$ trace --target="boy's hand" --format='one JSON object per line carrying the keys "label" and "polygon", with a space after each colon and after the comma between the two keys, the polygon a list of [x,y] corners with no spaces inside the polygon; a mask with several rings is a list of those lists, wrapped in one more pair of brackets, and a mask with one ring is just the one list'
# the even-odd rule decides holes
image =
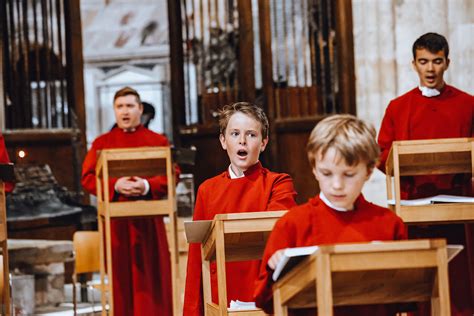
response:
{"label": "boy's hand", "polygon": [[273,270],[275,270],[276,266],[282,257],[285,249],[280,249],[273,254],[268,261],[267,265]]}

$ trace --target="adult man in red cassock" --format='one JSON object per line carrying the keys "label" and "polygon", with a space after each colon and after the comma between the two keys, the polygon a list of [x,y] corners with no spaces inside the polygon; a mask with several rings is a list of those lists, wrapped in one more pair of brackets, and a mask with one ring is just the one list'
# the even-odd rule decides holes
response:
{"label": "adult man in red cassock", "polygon": [[[162,215],[152,218],[141,218],[113,219],[111,223],[112,243],[114,314],[127,316],[134,315],[138,316],[147,315],[172,315],[172,298],[170,257],[165,229]],[[95,170],[97,159],[97,151],[102,149],[153,146],[169,146],[169,142],[165,136],[151,131],[140,124],[140,118],[143,112],[143,107],[138,92],[128,86],[116,92],[114,99],[114,109],[117,126],[109,132],[98,137],[93,143],[83,163],[82,180],[83,187],[91,194],[96,194],[96,179]],[[167,181],[166,176],[158,176],[147,178],[132,176],[111,179],[109,183],[110,192],[114,192],[112,200],[121,201],[141,199],[159,199],[167,193]]]}
{"label": "adult man in red cassock", "polygon": [[[443,76],[450,63],[448,43],[444,36],[434,33],[428,33],[423,35],[415,41],[412,48],[413,56],[413,67],[419,77],[419,86],[391,101],[385,112],[380,131],[378,141],[382,150],[381,161],[379,168],[384,171],[385,164],[392,142],[398,140],[409,140],[470,137],[474,137],[474,100],[473,96],[445,83]],[[467,315],[472,316],[474,312],[474,224],[459,224],[455,225],[436,225],[421,227],[409,226],[409,238],[431,238],[440,237],[447,238],[448,243],[457,244],[462,243],[465,247],[464,251],[450,262],[449,269],[452,315]],[[441,194],[472,195],[471,175],[459,174],[457,175],[447,175],[404,177],[401,183],[402,199],[412,199]],[[419,311],[420,315],[430,314],[427,311]]]}

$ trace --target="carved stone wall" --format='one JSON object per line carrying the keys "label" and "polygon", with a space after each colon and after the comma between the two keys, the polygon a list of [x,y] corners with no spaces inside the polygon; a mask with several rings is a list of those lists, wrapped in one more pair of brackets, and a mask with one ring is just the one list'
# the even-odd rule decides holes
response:
{"label": "carved stone wall", "polygon": [[375,1],[367,0],[352,0],[353,12],[355,62],[357,110],[358,116],[372,123],[378,130],[386,107],[391,99],[406,92],[418,84],[418,78],[411,66],[412,57],[411,48],[414,41],[421,35],[427,32],[436,32],[446,36],[450,45],[450,54],[451,64],[445,75],[446,82],[472,94],[474,90],[474,62],[474,2],[470,0],[380,0]]}

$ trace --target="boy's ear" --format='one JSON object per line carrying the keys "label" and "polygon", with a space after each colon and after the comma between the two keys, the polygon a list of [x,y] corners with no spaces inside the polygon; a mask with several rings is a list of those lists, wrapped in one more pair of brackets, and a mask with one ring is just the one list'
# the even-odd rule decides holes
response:
{"label": "boy's ear", "polygon": [[265,149],[269,141],[269,139],[267,136],[266,138],[262,140],[262,143],[260,148],[260,152],[263,152]]}
{"label": "boy's ear", "polygon": [[313,167],[312,170],[312,172],[316,180],[319,181],[318,178],[316,170],[316,167]]}
{"label": "boy's ear", "polygon": [[369,179],[371,176],[374,170],[374,167],[369,167],[368,166],[367,171],[366,181],[369,180]]}
{"label": "boy's ear", "polygon": [[221,145],[224,150],[227,150],[227,148],[225,140],[225,136],[222,134],[220,134],[219,138]]}

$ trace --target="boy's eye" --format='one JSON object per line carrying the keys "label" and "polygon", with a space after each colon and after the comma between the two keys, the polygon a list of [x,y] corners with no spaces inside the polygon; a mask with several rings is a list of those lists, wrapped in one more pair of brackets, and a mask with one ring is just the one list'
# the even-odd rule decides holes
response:
{"label": "boy's eye", "polygon": [[348,173],[346,174],[345,175],[345,176],[351,178],[349,177],[353,177],[356,175],[352,173]]}
{"label": "boy's eye", "polygon": [[238,132],[234,131],[233,131],[229,134],[232,136],[237,136],[240,134]]}
{"label": "boy's eye", "polygon": [[248,136],[252,137],[256,137],[257,135],[254,133],[248,133]]}

